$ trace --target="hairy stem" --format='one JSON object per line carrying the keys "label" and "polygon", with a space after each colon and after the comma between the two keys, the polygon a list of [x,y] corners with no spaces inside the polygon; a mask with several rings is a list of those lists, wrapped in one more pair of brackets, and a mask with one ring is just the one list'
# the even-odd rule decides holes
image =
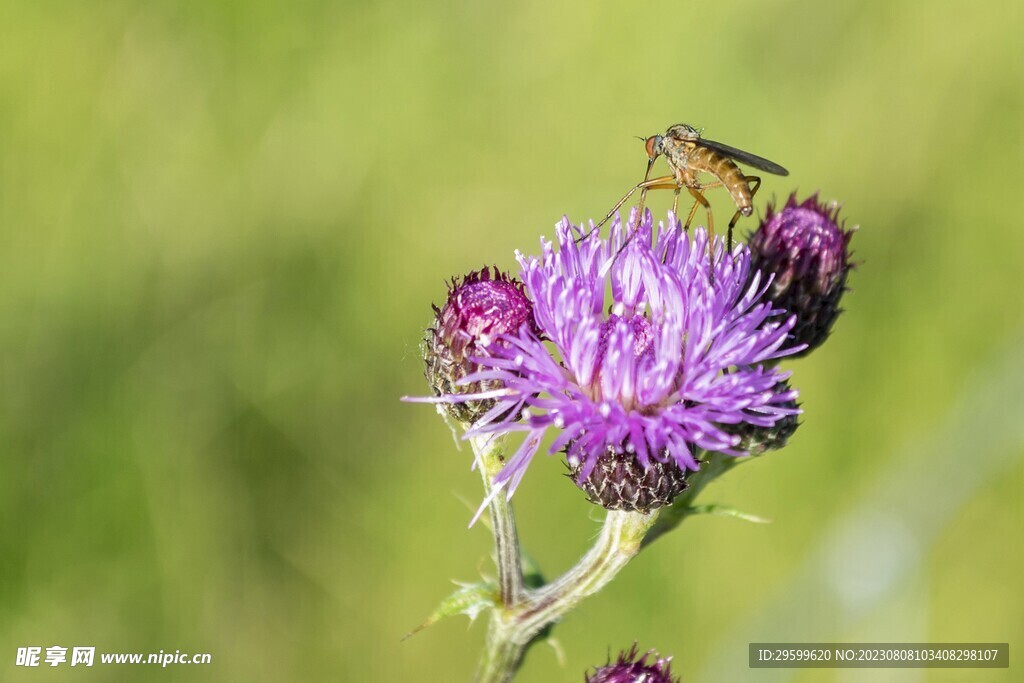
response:
{"label": "hairy stem", "polygon": [[587,597],[599,591],[610,582],[639,551],[644,537],[659,515],[657,511],[649,513],[609,511],[599,536],[594,545],[574,567],[550,583],[536,590],[526,591],[522,602],[512,608],[496,609],[492,615],[485,651],[477,675],[477,683],[502,683],[511,680],[527,647],[546,627],[559,620]]}
{"label": "hairy stem", "polygon": [[521,638],[531,639],[547,626],[557,621],[587,597],[599,591],[611,581],[640,550],[644,537],[659,515],[657,510],[646,513],[609,510],[599,536],[594,545],[574,567],[550,583],[529,594],[527,600],[514,616],[517,631]]}
{"label": "hairy stem", "polygon": [[676,527],[687,517],[697,512],[692,503],[706,485],[736,465],[736,458],[710,453],[701,470],[690,478],[690,487],[678,497],[672,506],[647,513],[610,510],[595,544],[575,566],[552,582],[533,590],[524,588],[520,550],[512,507],[503,492],[494,495],[494,478],[504,464],[499,442],[480,437],[472,441],[483,480],[492,522],[499,575],[501,602],[492,612],[484,650],[475,678],[478,683],[506,683],[512,680],[528,647],[547,627],[561,619],[587,597],[601,590],[649,543]]}
{"label": "hairy stem", "polygon": [[512,680],[522,661],[528,642],[522,642],[516,638],[513,627],[507,622],[505,611],[496,608],[491,616],[483,653],[474,679],[475,683],[506,683]]}
{"label": "hairy stem", "polygon": [[476,437],[471,440],[477,460],[477,465],[482,477],[490,515],[495,543],[495,550],[502,607],[507,609],[515,606],[522,601],[524,593],[520,548],[513,509],[504,491],[494,494],[494,478],[505,464],[501,449],[502,440],[485,437]]}

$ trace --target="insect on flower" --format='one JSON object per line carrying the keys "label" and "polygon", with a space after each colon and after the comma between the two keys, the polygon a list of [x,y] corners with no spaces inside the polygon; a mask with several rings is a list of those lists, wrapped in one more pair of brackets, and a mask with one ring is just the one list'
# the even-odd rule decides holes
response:
{"label": "insect on flower", "polygon": [[[653,189],[672,189],[675,193],[672,213],[676,212],[680,192],[685,187],[696,200],[684,224],[684,229],[688,228],[699,206],[703,206],[707,214],[707,230],[714,235],[713,219],[710,204],[704,195],[704,190],[725,186],[738,209],[728,225],[727,248],[731,253],[733,228],[741,215],[748,216],[752,214],[752,200],[761,183],[760,177],[744,174],[736,162],[776,175],[786,176],[789,172],[780,165],[761,157],[718,142],[702,138],[700,131],[687,124],[677,124],[668,128],[664,135],[655,135],[644,139],[648,160],[647,171],[644,180],[626,193],[591,232],[598,230],[638,190],[642,191],[639,206],[641,216],[647,191]],[[658,156],[664,156],[672,174],[651,179],[649,175]],[[711,175],[715,180],[706,183],[699,180],[701,172]]]}

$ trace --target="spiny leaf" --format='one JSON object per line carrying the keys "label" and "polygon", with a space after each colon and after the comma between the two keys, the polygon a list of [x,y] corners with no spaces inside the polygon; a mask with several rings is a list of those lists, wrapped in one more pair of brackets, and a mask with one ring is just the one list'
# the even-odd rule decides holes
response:
{"label": "spiny leaf", "polygon": [[772,523],[770,519],[747,513],[741,511],[727,506],[714,504],[693,506],[686,509],[686,515],[707,514],[711,514],[735,518],[755,523],[764,524]]}
{"label": "spiny leaf", "polygon": [[431,615],[421,624],[403,637],[403,641],[430,626],[445,618],[460,614],[466,614],[472,623],[484,609],[495,607],[499,599],[496,585],[492,582],[485,583],[465,584],[457,583],[460,588],[444,599]]}

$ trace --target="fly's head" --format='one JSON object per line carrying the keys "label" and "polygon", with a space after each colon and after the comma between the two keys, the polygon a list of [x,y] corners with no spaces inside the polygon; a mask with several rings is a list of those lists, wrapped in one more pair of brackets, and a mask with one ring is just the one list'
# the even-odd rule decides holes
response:
{"label": "fly's head", "polygon": [[663,141],[663,137],[660,135],[655,135],[645,139],[645,148],[650,162],[653,162],[660,155],[664,154]]}

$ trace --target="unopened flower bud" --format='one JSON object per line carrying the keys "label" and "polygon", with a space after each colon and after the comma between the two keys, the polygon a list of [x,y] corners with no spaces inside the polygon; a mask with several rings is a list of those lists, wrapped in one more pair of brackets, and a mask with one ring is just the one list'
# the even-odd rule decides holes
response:
{"label": "unopened flower bud", "polygon": [[629,651],[620,653],[616,661],[595,669],[592,673],[586,675],[586,683],[679,683],[679,679],[672,676],[671,669],[671,657],[662,658],[652,650],[639,657],[636,643]]}
{"label": "unopened flower bud", "polygon": [[766,295],[775,305],[796,316],[796,323],[791,333],[794,345],[806,344],[807,348],[792,357],[805,356],[823,343],[840,312],[839,301],[846,288],[847,275],[851,266],[848,247],[853,231],[845,231],[837,222],[839,207],[836,203],[821,204],[815,195],[798,204],[793,194],[782,209],[776,213],[769,205],[766,216],[749,241],[751,253],[751,273],[760,270],[773,278]]}
{"label": "unopened flower bud", "polygon": [[776,450],[785,446],[789,439],[795,432],[799,425],[798,414],[799,407],[796,398],[796,392],[792,390],[787,380],[777,383],[773,391],[781,398],[787,395],[791,397],[775,404],[780,408],[792,409],[793,413],[782,417],[770,426],[759,426],[744,422],[728,425],[724,424],[719,426],[727,433],[739,436],[740,440],[734,449],[747,452],[751,455],[760,455],[770,450]]}
{"label": "unopened flower bud", "polygon": [[[526,296],[520,281],[500,271],[496,267],[469,273],[460,281],[452,278],[447,299],[442,309],[434,306],[435,324],[427,332],[423,347],[426,377],[436,396],[477,393],[501,388],[501,382],[496,380],[459,384],[460,380],[479,369],[472,358],[487,356],[490,345],[504,343],[498,338],[502,335],[517,333],[523,324],[528,324],[539,335],[534,318],[532,304]],[[496,404],[495,398],[441,403],[449,415],[460,422],[472,424]]]}
{"label": "unopened flower bud", "polygon": [[671,504],[675,497],[687,488],[687,471],[675,464],[673,458],[666,458],[665,463],[651,457],[648,468],[639,462],[634,454],[626,452],[617,453],[610,448],[599,457],[587,477],[581,480],[582,463],[574,463],[570,455],[569,475],[586,496],[589,501],[610,510],[638,511],[645,513],[657,508]]}

